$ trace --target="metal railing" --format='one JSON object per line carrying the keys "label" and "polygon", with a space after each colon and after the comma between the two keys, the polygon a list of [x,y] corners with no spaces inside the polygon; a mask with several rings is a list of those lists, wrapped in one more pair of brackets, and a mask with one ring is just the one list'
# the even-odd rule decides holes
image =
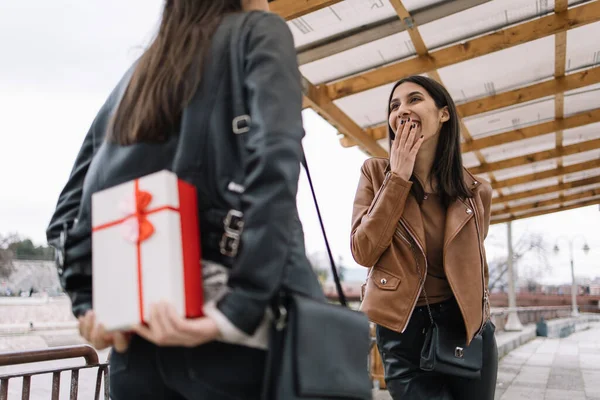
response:
{"label": "metal railing", "polygon": [[80,366],[41,370],[37,371],[0,375],[0,400],[8,400],[8,389],[10,380],[14,378],[22,378],[22,400],[29,400],[31,392],[31,380],[32,376],[48,374],[52,374],[52,389],[51,400],[58,400],[60,392],[61,372],[71,371],[70,390],[70,400],[78,399],[79,379],[79,372],[84,369],[98,368],[97,372],[94,399],[99,400],[101,394],[102,382],[104,378],[104,399],[109,400],[108,364],[99,362],[98,354],[90,345],[79,345],[78,346],[58,347],[54,348],[19,352],[0,353],[0,367],[51,361],[63,360],[84,357],[85,365]]}

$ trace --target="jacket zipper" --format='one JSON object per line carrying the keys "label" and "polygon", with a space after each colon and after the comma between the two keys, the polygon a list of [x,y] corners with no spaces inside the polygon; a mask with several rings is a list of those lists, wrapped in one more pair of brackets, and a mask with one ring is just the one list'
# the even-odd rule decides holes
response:
{"label": "jacket zipper", "polygon": [[[424,257],[425,263],[425,269],[423,278],[423,286],[427,275],[427,259],[424,251],[421,247],[404,222],[400,219],[400,224],[404,227],[409,235],[417,245]],[[414,298],[410,313],[401,332],[403,334],[407,327],[414,312],[415,307],[422,289],[422,286],[418,295]],[[408,243],[411,249],[411,253],[414,259],[416,264],[418,265],[418,261],[416,256],[414,252],[414,248],[412,244],[401,232],[397,227],[396,231],[399,235],[402,238]]]}
{"label": "jacket zipper", "polygon": [[485,279],[483,254],[481,246],[480,229],[478,217],[478,213],[474,202],[472,198],[470,198],[470,203],[473,209],[474,216],[475,220],[477,234],[481,265],[482,289],[483,293],[482,296],[483,300],[482,313],[482,320],[479,331],[478,330],[477,335],[482,334],[486,321],[486,311],[488,300],[488,293],[485,287]]}
{"label": "jacket zipper", "polygon": [[377,203],[380,197],[382,191],[390,177],[391,173],[388,172],[386,175],[382,184],[374,199],[369,211],[366,215],[371,216],[371,214]]}

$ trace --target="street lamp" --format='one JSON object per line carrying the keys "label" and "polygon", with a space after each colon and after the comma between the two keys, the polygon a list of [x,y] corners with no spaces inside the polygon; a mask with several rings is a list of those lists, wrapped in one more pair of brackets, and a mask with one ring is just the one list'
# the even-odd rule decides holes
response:
{"label": "street lamp", "polygon": [[[572,280],[571,296],[572,298],[572,316],[575,317],[579,315],[577,304],[577,286],[575,278],[574,267],[574,259],[573,244],[575,240],[579,238],[583,239],[584,243],[582,249],[586,255],[587,255],[590,250],[590,248],[587,243],[583,236],[576,236],[572,238],[560,237],[556,240],[557,243],[562,239],[567,241],[569,247],[570,261]],[[554,253],[557,254],[561,251],[557,244],[555,244],[554,249]]]}

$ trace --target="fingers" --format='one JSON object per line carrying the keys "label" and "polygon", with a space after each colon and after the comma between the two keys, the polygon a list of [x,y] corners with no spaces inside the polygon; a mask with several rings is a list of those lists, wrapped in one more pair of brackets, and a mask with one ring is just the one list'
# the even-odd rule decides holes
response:
{"label": "fingers", "polygon": [[401,119],[398,130],[401,131],[396,136],[396,140],[394,141],[398,142],[398,144],[397,148],[402,149],[405,147],[407,140],[407,135],[408,131],[407,128],[409,124],[410,120],[409,118],[407,121]]}
{"label": "fingers", "polygon": [[174,329],[169,321],[168,310],[168,306],[164,303],[160,303],[155,305],[152,309],[151,325],[154,325],[159,338],[165,338],[169,337],[171,332]]}
{"label": "fingers", "polygon": [[78,318],[79,322],[79,331],[81,336],[88,341],[90,341],[91,333],[94,325],[95,319],[94,314],[92,310],[88,310],[85,315]]}
{"label": "fingers", "polygon": [[116,351],[121,353],[126,351],[129,345],[130,340],[130,336],[125,334],[121,332],[117,332],[113,334],[113,347],[114,347]]}
{"label": "fingers", "polygon": [[417,157],[416,156],[420,148],[424,141],[424,137],[422,134],[416,141],[412,148],[411,147],[410,152],[411,156]]}
{"label": "fingers", "polygon": [[406,140],[404,149],[409,153],[411,149],[415,143],[416,129],[416,124],[414,123],[408,127],[408,131],[407,138]]}
{"label": "fingers", "polygon": [[165,304],[164,309],[165,313],[164,315],[166,322],[173,330],[186,334],[192,333],[190,331],[190,327],[186,320],[179,315],[176,310],[174,306],[170,304]]}
{"label": "fingers", "polygon": [[104,349],[112,343],[112,333],[107,333],[102,324],[94,324],[90,334],[90,343],[98,350]]}
{"label": "fingers", "polygon": [[141,325],[134,327],[135,332],[147,340],[159,345],[164,346],[171,345],[171,342],[177,333],[174,326],[170,321],[168,304],[163,303],[159,303],[152,306],[150,312],[150,317],[147,322],[147,326]]}
{"label": "fingers", "polygon": [[155,342],[154,335],[152,329],[148,326],[142,325],[144,324],[140,324],[133,327],[133,331],[138,335],[150,342]]}

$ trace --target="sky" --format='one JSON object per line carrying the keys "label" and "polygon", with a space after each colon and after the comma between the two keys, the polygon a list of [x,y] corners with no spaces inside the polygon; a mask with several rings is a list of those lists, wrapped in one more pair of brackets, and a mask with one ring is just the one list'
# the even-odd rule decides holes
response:
{"label": "sky", "polygon": [[[0,141],[0,169],[2,176],[0,191],[0,234],[16,232],[38,244],[45,244],[45,229],[55,206],[59,193],[66,181],[82,141],[95,115],[118,80],[151,39],[158,22],[162,0],[26,0],[20,1],[0,0]],[[356,148],[341,148],[336,130],[311,110],[305,110],[303,114],[306,133],[304,144],[331,245],[336,256],[350,267],[362,268],[353,263],[349,245],[352,204],[362,164],[367,157]],[[574,238],[576,275],[589,278],[600,276],[600,211],[596,206],[513,222],[513,239],[515,243],[523,236],[541,233],[550,250],[557,242],[561,250],[557,256],[549,252],[549,268],[538,267],[536,258],[529,258],[517,265],[522,275],[532,275],[542,282],[551,283],[570,282],[568,240]],[[306,178],[303,173],[300,182],[298,205],[304,227],[308,253],[325,251],[324,245]],[[491,226],[486,245],[489,260],[507,253],[506,238],[507,224]],[[586,255],[580,250],[586,240],[592,250]],[[384,108],[386,99],[381,99]]]}

